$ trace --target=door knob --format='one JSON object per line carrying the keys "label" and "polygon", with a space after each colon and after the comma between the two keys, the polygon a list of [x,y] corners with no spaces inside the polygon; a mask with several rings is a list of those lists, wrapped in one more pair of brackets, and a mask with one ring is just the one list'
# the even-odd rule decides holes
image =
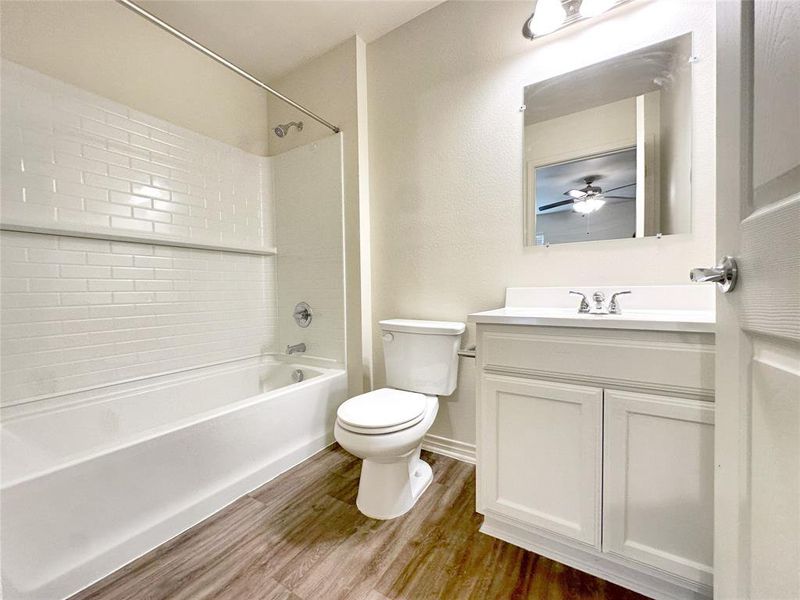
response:
{"label": "door knob", "polygon": [[728,293],[734,289],[738,278],[738,267],[735,259],[726,255],[715,268],[695,268],[690,271],[690,280],[697,283],[706,282],[714,282],[719,285],[723,293]]}

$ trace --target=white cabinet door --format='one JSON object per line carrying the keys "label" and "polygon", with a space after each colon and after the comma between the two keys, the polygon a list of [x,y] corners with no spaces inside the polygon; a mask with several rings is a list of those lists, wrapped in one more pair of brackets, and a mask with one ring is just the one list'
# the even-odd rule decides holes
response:
{"label": "white cabinet door", "polygon": [[479,446],[480,508],[554,532],[599,548],[599,526],[602,448],[602,389],[489,374],[483,374],[481,380],[480,432]]}
{"label": "white cabinet door", "polygon": [[712,585],[714,476],[714,403],[610,390],[605,390],[604,405],[603,551],[635,560],[706,585]]}

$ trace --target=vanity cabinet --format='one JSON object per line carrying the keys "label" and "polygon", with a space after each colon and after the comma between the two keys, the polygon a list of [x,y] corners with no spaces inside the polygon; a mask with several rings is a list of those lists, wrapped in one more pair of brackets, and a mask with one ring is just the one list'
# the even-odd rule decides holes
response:
{"label": "vanity cabinet", "polygon": [[713,376],[714,334],[706,332],[652,331],[487,324],[478,323],[478,434],[477,441],[478,511],[484,514],[484,532],[655,598],[695,598],[712,595],[714,432]]}
{"label": "vanity cabinet", "polygon": [[494,512],[523,521],[595,547],[600,545],[600,489],[602,457],[602,389],[529,379],[487,374],[482,381],[483,396],[482,415],[484,422],[482,468],[486,476],[481,478],[484,506]]}
{"label": "vanity cabinet", "polygon": [[603,522],[603,551],[640,562],[694,581],[711,585],[713,556],[714,430],[714,412],[712,403],[606,389],[604,393]]}

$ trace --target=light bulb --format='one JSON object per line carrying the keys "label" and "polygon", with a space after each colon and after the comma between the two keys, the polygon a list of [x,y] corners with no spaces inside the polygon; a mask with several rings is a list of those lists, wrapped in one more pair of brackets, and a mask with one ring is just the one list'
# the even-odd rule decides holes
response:
{"label": "light bulb", "polygon": [[583,214],[590,214],[600,209],[604,205],[606,201],[600,198],[595,196],[573,203],[573,211]]}
{"label": "light bulb", "polygon": [[541,36],[556,30],[563,24],[566,16],[566,12],[562,5],[560,0],[538,0],[535,9],[533,17],[530,23],[530,31],[535,36]]}
{"label": "light bulb", "polygon": [[616,0],[583,0],[579,9],[581,17],[592,17],[601,14],[613,6]]}

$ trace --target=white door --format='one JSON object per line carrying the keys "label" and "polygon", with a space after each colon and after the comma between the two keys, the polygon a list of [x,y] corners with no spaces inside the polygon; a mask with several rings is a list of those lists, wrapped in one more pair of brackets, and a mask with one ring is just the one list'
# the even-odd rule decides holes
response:
{"label": "white door", "polygon": [[601,472],[602,389],[489,374],[484,374],[481,381],[481,454],[479,466],[481,470],[481,508],[585,543],[597,549],[600,544],[599,527]]}
{"label": "white door", "polygon": [[717,5],[717,252],[738,259],[739,282],[730,293],[718,294],[717,317],[715,480],[715,597],[723,599],[800,599],[800,3],[794,0],[728,0]]}
{"label": "white door", "polygon": [[714,440],[714,403],[623,391],[604,390],[603,534],[603,552],[641,562],[710,587],[712,583],[713,560]]}

